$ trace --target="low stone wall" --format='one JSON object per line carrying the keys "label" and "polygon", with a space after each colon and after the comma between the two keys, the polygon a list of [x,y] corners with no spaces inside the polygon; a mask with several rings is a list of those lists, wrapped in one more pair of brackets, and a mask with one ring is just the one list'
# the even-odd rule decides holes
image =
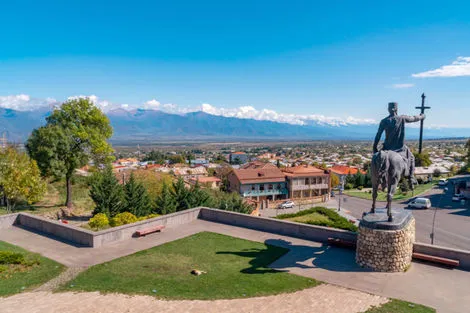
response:
{"label": "low stone wall", "polygon": [[309,240],[321,242],[327,242],[328,238],[332,237],[355,242],[357,237],[356,233],[344,230],[299,223],[289,221],[270,218],[253,216],[239,213],[207,208],[201,208],[200,211],[199,218],[204,220],[242,227],[252,229]]}
{"label": "low stone wall", "polygon": [[79,227],[67,224],[64,224],[58,221],[45,218],[39,216],[26,213],[19,213],[18,218],[15,224],[17,224],[33,230],[38,231],[45,234],[54,236],[71,243],[83,246],[87,246],[92,247],[94,234],[93,232]]}
{"label": "low stone wall", "polygon": [[11,227],[16,221],[18,217],[18,213],[14,213],[12,214],[0,215],[0,229],[3,229]]}
{"label": "low stone wall", "polygon": [[147,228],[159,225],[164,225],[169,228],[189,223],[197,219],[199,215],[200,208],[191,209],[170,214],[134,223],[108,229],[96,232],[93,232],[94,238],[92,247],[98,247],[114,242],[132,238],[136,231]]}
{"label": "low stone wall", "polygon": [[459,260],[460,264],[459,268],[467,270],[470,270],[470,251],[466,250],[455,249],[446,247],[421,243],[415,243],[413,247],[413,252],[426,254],[445,258]]}

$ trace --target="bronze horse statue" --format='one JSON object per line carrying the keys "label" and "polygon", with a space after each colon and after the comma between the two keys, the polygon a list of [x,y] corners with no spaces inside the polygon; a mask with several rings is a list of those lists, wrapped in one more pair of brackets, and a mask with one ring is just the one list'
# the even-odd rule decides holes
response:
{"label": "bronze horse statue", "polygon": [[407,163],[399,153],[389,150],[382,150],[374,154],[371,163],[372,198],[373,202],[372,203],[371,213],[375,213],[377,196],[379,187],[383,190],[387,189],[387,207],[388,221],[393,221],[391,206],[392,200],[400,181],[401,177],[408,176],[409,172]]}

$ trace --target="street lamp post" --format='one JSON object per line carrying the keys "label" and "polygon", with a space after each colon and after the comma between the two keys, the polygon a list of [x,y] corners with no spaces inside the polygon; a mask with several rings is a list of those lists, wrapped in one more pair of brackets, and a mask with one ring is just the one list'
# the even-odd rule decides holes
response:
{"label": "street lamp post", "polygon": [[432,230],[430,236],[431,240],[431,244],[434,245],[435,233],[435,227],[436,215],[438,207],[440,207],[441,201],[443,196],[448,190],[448,188],[446,186],[443,191],[440,195],[439,201],[437,206],[434,208],[433,221],[432,226]]}
{"label": "street lamp post", "polygon": [[338,206],[338,211],[342,210],[341,209],[341,204],[342,196],[344,188],[344,176],[341,176],[340,181],[339,191]]}

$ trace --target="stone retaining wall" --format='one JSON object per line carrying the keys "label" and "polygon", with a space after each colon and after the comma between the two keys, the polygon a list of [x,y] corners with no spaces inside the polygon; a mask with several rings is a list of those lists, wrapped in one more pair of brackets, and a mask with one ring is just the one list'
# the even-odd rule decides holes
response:
{"label": "stone retaining wall", "polygon": [[18,215],[18,213],[14,213],[12,214],[0,215],[0,229],[4,229],[12,226],[16,222]]}

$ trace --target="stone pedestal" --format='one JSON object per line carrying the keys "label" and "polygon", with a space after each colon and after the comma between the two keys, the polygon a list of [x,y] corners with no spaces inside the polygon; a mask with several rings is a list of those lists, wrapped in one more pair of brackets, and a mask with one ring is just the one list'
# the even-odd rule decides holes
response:
{"label": "stone pedestal", "polygon": [[415,238],[415,221],[412,215],[409,211],[401,210],[392,210],[394,220],[388,223],[388,217],[385,209],[377,209],[375,214],[368,213],[364,216],[359,225],[356,255],[356,261],[360,266],[370,268],[376,271],[385,272],[401,272],[406,270],[410,267],[412,258],[413,246]]}

